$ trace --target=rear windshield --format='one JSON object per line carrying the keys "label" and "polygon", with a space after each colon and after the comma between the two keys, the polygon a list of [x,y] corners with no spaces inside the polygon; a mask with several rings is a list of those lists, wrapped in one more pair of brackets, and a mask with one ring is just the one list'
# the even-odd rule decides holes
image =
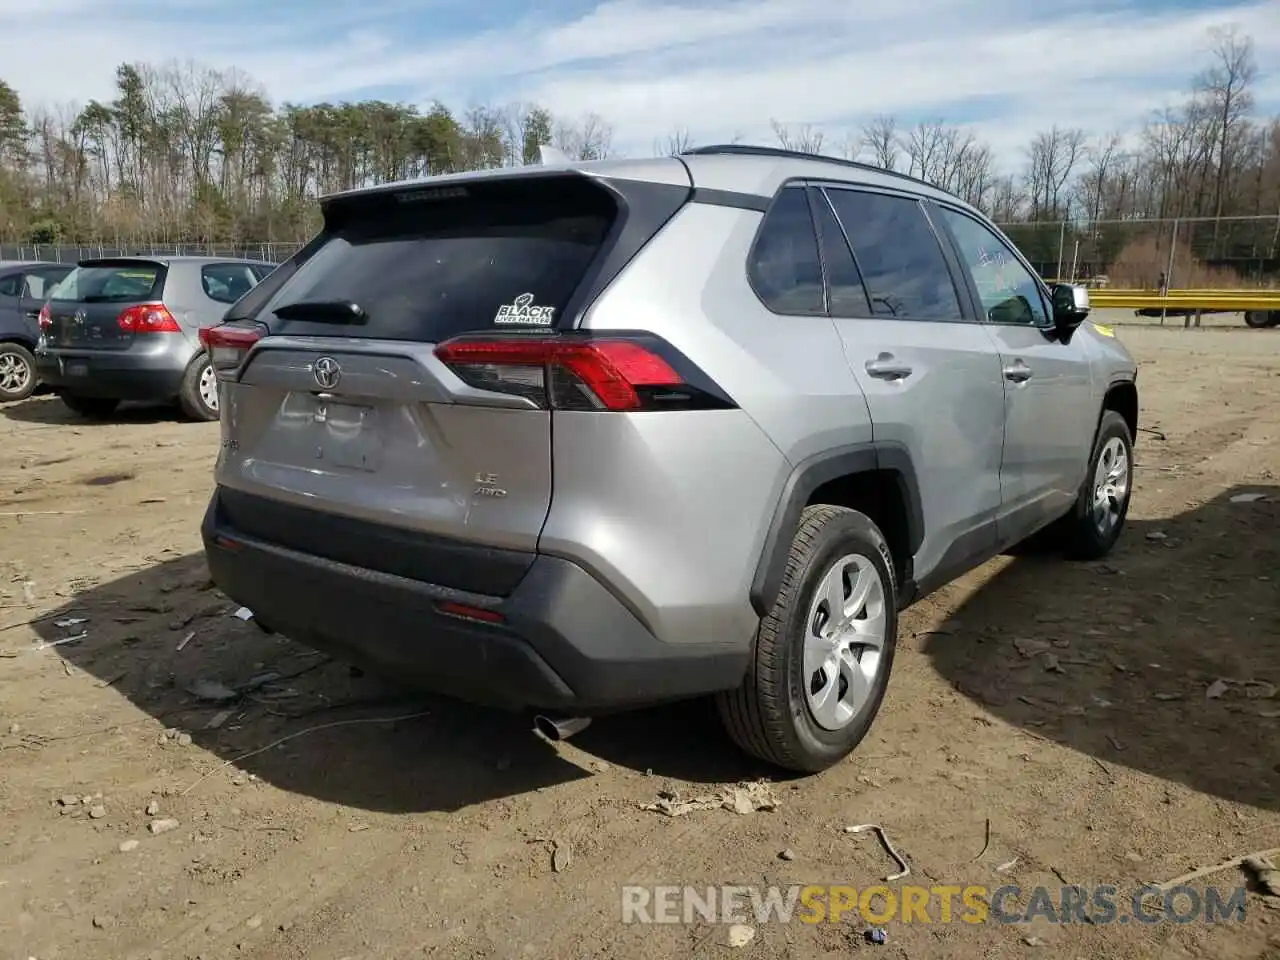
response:
{"label": "rear windshield", "polygon": [[52,301],[99,302],[127,302],[151,299],[157,295],[163,269],[157,264],[78,265],[49,294]]}
{"label": "rear windshield", "polygon": [[[610,193],[589,181],[576,177],[556,180],[533,178],[469,187],[467,196],[417,202],[412,193],[383,195],[329,216],[339,222],[328,230],[318,250],[297,269],[258,315],[276,333],[352,336],[435,342],[472,330],[529,329],[557,325],[616,218],[617,208]],[[356,327],[273,317],[273,311],[290,304],[334,300],[355,302],[367,313],[368,321]]]}

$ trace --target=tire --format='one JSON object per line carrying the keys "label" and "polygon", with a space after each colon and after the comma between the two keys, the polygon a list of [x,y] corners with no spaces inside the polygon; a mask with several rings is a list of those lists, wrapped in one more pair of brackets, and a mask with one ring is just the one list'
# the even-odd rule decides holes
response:
{"label": "tire", "polygon": [[1280,318],[1280,312],[1270,311],[1255,310],[1245,312],[1244,319],[1247,326],[1257,329],[1274,326]]}
{"label": "tire", "polygon": [[[1058,522],[1057,527],[1066,556],[1076,560],[1098,560],[1109,554],[1123,531],[1132,494],[1133,460],[1133,440],[1127,423],[1119,413],[1108,409],[1103,415],[1089,462],[1088,471],[1072,510]],[[1100,498],[1105,491],[1100,482],[1099,471],[1103,480],[1109,478],[1114,481],[1107,499],[1105,519],[1095,512],[1095,504],[1102,505]],[[1104,467],[1104,460],[1115,465],[1117,451],[1123,454],[1123,486],[1116,482],[1115,467]]]}
{"label": "tire", "polygon": [[120,403],[119,399],[77,396],[63,394],[60,398],[65,405],[75,413],[88,419],[100,420],[108,418],[114,413]]}
{"label": "tire", "polygon": [[27,399],[35,390],[37,383],[35,363],[32,353],[23,345],[15,342],[2,342],[0,346],[0,403],[21,401]]}
{"label": "tire", "polygon": [[[726,730],[738,746],[753,756],[794,772],[815,773],[830,767],[848,756],[865,736],[877,714],[886,689],[896,646],[897,588],[890,551],[881,532],[867,516],[845,508],[823,505],[806,508],[793,541],[778,599],[758,629],[751,663],[741,688],[717,695],[717,707]],[[820,592],[825,579],[847,563],[855,585],[865,582],[873,587],[861,623],[880,620],[880,629],[858,631],[854,636],[869,640],[868,633],[879,633],[879,656],[869,662],[876,648],[857,643],[858,653],[849,648],[845,659],[827,660],[820,669],[809,670],[820,662],[812,657],[805,667],[806,638],[812,626],[820,633],[828,622]],[[857,706],[852,711],[843,699],[836,701],[841,717],[813,706],[814,679],[826,678],[819,691],[829,688],[827,702],[848,690],[847,680],[856,674],[864,680]],[[842,593],[850,587],[841,577]]]}
{"label": "tire", "polygon": [[179,404],[184,415],[189,419],[195,421],[215,421],[219,419],[217,383],[208,355],[202,352],[192,360],[184,375],[179,394]]}

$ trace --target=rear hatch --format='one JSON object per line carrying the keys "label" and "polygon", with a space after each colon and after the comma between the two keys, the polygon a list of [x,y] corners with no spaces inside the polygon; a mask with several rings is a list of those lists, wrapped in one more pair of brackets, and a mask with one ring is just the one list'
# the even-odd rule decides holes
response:
{"label": "rear hatch", "polygon": [[[298,257],[283,266],[231,310],[224,325],[203,333],[223,383],[223,443],[217,471],[221,508],[231,526],[245,534],[343,562],[480,593],[502,595],[513,589],[529,565],[552,498],[551,416],[541,367],[448,366],[435,354],[436,345],[461,335],[503,333],[534,338],[570,327],[579,309],[689,196],[688,184],[623,183],[563,172],[469,180],[447,187],[424,185],[334,198],[325,204],[325,230]],[[488,552],[453,551],[460,541],[489,548]]]}
{"label": "rear hatch", "polygon": [[105,350],[125,350],[132,344],[137,323],[129,308],[143,304],[158,303],[162,296],[167,269],[162,262],[134,259],[84,260],[52,289],[41,322],[47,344],[54,348]]}

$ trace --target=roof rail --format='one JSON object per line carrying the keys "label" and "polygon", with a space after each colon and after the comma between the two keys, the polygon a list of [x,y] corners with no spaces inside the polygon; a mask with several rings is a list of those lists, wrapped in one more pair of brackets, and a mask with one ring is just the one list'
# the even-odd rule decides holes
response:
{"label": "roof rail", "polygon": [[901,179],[908,181],[914,184],[926,186],[952,196],[950,192],[919,178],[898,171],[881,168],[871,164],[825,155],[774,147],[743,144],[723,144],[695,147],[682,151],[682,155],[730,155],[768,157],[813,161],[834,164]]}

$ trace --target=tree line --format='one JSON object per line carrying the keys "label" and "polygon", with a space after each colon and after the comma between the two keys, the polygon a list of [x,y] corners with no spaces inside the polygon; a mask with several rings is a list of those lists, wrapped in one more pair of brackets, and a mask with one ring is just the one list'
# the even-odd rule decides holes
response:
{"label": "tree line", "polygon": [[[372,100],[336,104],[274,106],[266,91],[239,69],[222,72],[193,62],[124,63],[117,69],[114,96],[88,105],[24,105],[13,88],[0,78],[0,239],[11,243],[130,243],[293,241],[308,236],[317,227],[316,195],[383,181],[537,162],[540,146],[553,145],[579,160],[613,156],[614,131],[606,119],[557,117],[539,104],[478,105],[459,112],[437,102],[426,107]],[[1108,248],[1108,224],[1164,218],[1211,218],[1218,226],[1199,230],[1199,256],[1228,259],[1276,260],[1280,240],[1280,119],[1256,116],[1253,88],[1257,77],[1253,43],[1235,27],[1210,31],[1206,61],[1193,77],[1184,101],[1150,116],[1138,133],[1090,132],[1066,124],[1040,131],[1025,146],[1018,169],[1002,169],[990,145],[971,131],[938,119],[904,125],[892,116],[880,116],[839,140],[818,127],[770,123],[778,146],[859,160],[931,181],[989,213],[998,223],[1039,224],[1069,220],[1075,239],[1083,238],[1097,261],[1114,260],[1120,251]],[[1038,245],[1044,261],[1063,241],[1062,231],[1042,226],[1015,235],[1023,248]],[[684,129],[653,145],[655,156],[677,153],[695,144]],[[1271,226],[1230,224],[1229,217],[1276,217]],[[1110,246],[1132,242],[1133,230],[1120,232]]]}

